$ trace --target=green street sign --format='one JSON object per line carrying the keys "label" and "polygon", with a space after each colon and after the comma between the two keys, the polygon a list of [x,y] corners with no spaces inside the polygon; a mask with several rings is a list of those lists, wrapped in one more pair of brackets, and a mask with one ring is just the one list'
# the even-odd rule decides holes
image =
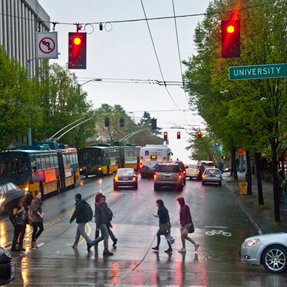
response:
{"label": "green street sign", "polygon": [[287,76],[287,64],[266,64],[268,65],[264,65],[242,66],[237,66],[229,67],[229,80],[242,80],[257,79],[278,78],[286,78]]}

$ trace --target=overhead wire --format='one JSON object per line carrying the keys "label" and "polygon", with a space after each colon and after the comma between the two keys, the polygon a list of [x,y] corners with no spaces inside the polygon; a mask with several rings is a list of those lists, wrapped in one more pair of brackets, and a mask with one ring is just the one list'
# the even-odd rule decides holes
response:
{"label": "overhead wire", "polygon": [[[150,27],[147,17],[145,9],[143,2],[143,0],[140,0],[142,7],[143,11],[146,21],[147,26],[149,33],[153,48],[157,62],[158,66],[161,76],[163,82],[165,82],[164,76],[163,73],[159,59],[158,54],[156,50],[155,44],[153,38]],[[180,109],[173,98],[166,85],[164,85],[166,91],[168,95],[176,107],[177,107],[179,111]]]}

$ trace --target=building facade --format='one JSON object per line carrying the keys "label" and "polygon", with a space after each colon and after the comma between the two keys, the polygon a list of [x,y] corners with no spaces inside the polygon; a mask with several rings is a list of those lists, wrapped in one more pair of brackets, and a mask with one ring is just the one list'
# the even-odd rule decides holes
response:
{"label": "building facade", "polygon": [[34,74],[35,69],[38,64],[36,60],[36,32],[42,32],[49,31],[50,27],[50,18],[43,8],[41,6],[37,0],[0,0],[0,46],[3,46],[10,58],[15,60],[24,67],[27,67]]}

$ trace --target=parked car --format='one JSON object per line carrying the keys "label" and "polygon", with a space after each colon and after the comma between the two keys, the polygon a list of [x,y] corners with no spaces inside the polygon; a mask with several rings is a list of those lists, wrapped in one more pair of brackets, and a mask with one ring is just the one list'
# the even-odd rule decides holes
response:
{"label": "parked car", "polygon": [[12,263],[12,259],[10,253],[6,250],[4,248],[0,247],[0,286],[7,284],[12,280],[14,279],[15,269],[15,264]]}
{"label": "parked car", "polygon": [[217,168],[206,168],[203,173],[202,176],[202,185],[203,185],[207,183],[215,183],[219,185],[222,185],[222,180],[221,171]]}
{"label": "parked car", "polygon": [[246,238],[241,246],[240,255],[242,261],[249,265],[256,265],[258,266],[262,264],[266,270],[272,273],[281,273],[287,270],[287,233],[271,233],[269,234],[258,235]]}
{"label": "parked car", "polygon": [[133,168],[119,168],[114,176],[113,181],[114,190],[116,190],[120,187],[131,187],[135,189],[136,191],[138,188],[138,177]]}
{"label": "parked car", "polygon": [[184,175],[178,163],[162,163],[157,165],[154,176],[154,190],[156,191],[162,188],[163,187],[171,187],[175,188],[180,191],[184,190],[183,189],[184,183]]}
{"label": "parked car", "polygon": [[200,180],[201,178],[200,170],[200,166],[197,164],[189,164],[186,169],[186,178],[189,178],[191,181],[191,179],[195,179]]}

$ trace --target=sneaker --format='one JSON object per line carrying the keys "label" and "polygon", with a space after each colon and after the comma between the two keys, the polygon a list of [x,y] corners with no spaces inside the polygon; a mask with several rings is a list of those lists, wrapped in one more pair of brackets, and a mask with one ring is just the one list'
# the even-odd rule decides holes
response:
{"label": "sneaker", "polygon": [[156,252],[160,251],[159,250],[159,247],[155,246],[157,247],[152,247],[152,250]]}
{"label": "sneaker", "polygon": [[169,248],[163,252],[167,253],[172,253],[173,252],[172,248]]}
{"label": "sneaker", "polygon": [[116,246],[118,239],[115,239],[113,242],[113,247],[117,247]]}
{"label": "sneaker", "polygon": [[199,247],[199,244],[195,244],[195,251],[197,251]]}
{"label": "sneaker", "polygon": [[177,252],[182,253],[186,253],[186,249],[184,248],[181,249]]}
{"label": "sneaker", "polygon": [[112,253],[108,251],[104,251],[103,254],[103,256],[113,256],[113,253]]}
{"label": "sneaker", "polygon": [[72,245],[72,248],[75,249],[77,248],[77,243],[75,241]]}

